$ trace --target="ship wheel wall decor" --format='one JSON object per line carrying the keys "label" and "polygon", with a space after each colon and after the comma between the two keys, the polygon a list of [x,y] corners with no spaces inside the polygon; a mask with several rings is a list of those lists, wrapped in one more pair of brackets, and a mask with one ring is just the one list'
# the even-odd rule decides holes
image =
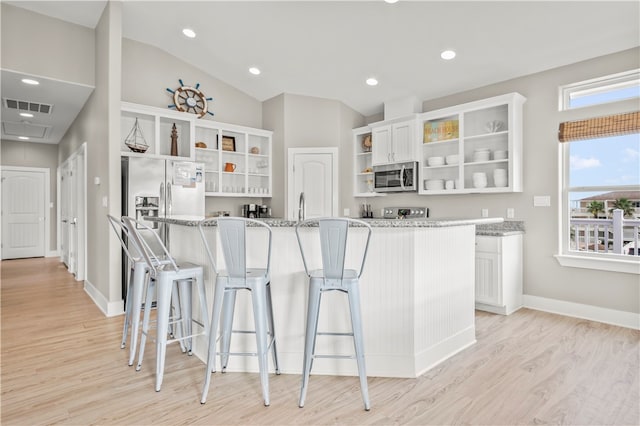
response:
{"label": "ship wheel wall decor", "polygon": [[168,105],[169,108],[176,108],[178,111],[197,114],[196,115],[200,118],[207,114],[214,115],[214,113],[208,111],[208,105],[207,101],[211,101],[214,99],[210,97],[207,98],[199,88],[200,84],[198,82],[195,87],[185,86],[182,80],[179,78],[180,87],[174,90],[167,88],[167,91],[173,94],[173,98],[174,104]]}

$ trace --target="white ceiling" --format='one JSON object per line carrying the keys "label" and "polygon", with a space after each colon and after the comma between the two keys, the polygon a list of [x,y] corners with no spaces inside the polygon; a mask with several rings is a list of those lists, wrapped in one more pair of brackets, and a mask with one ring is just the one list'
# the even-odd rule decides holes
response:
{"label": "white ceiling", "polygon": [[[435,98],[639,46],[640,42],[640,1],[507,1],[401,1],[392,5],[379,0],[371,1],[127,1],[123,3],[123,36],[161,48],[261,101],[283,93],[289,93],[339,100],[366,116],[382,112],[385,101],[414,96],[421,100]],[[94,28],[106,1],[4,1],[7,3]],[[445,49],[454,49],[459,56],[447,63],[438,56]],[[188,39],[180,33],[183,27],[193,28],[197,34],[196,39]],[[366,86],[364,79],[374,75],[381,83],[375,87]],[[248,73],[249,66],[258,66],[263,71],[259,77]]]}

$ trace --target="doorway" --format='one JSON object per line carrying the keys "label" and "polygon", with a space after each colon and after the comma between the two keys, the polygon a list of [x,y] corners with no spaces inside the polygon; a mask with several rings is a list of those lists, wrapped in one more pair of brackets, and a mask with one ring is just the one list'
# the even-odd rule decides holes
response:
{"label": "doorway", "polygon": [[49,247],[49,232],[50,226],[49,203],[49,168],[15,167],[3,166],[1,179],[2,185],[2,259],[11,259],[35,257],[44,257]]}
{"label": "doorway", "polygon": [[[287,215],[290,220],[298,220],[300,213],[304,213],[305,218],[338,216],[338,148],[289,148],[288,153],[288,178]],[[301,193],[305,202],[301,204]],[[304,205],[304,212],[299,209]]]}

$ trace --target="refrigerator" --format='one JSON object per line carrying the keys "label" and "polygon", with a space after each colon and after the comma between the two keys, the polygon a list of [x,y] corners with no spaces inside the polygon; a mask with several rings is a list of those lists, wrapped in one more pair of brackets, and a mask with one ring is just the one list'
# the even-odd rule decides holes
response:
{"label": "refrigerator", "polygon": [[[121,157],[121,195],[122,215],[131,217],[140,220],[153,230],[139,229],[143,238],[152,244],[152,249],[156,250],[155,238],[148,233],[153,232],[158,234],[166,247],[170,250],[168,225],[151,221],[144,221],[143,216],[152,216],[165,217],[175,215],[192,215],[204,217],[205,207],[205,196],[204,165],[196,162],[138,157]],[[123,250],[122,284],[123,298],[125,298],[128,284],[128,272],[126,255]]]}

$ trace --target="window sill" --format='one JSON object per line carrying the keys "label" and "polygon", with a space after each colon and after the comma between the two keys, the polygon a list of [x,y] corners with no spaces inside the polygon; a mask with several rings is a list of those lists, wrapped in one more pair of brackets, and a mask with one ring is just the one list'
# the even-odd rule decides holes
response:
{"label": "window sill", "polygon": [[640,258],[636,257],[635,260],[630,260],[614,258],[607,258],[584,255],[572,255],[563,254],[554,256],[561,265],[567,267],[572,267],[599,270],[605,271],[626,273],[640,275]]}

